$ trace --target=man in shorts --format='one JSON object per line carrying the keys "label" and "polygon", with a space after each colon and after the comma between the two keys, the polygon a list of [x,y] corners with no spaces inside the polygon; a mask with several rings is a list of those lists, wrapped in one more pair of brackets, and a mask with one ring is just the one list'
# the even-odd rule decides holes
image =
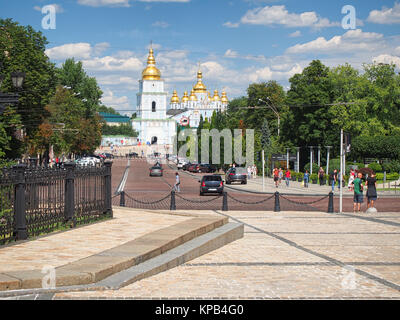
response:
{"label": "man in shorts", "polygon": [[363,188],[362,173],[358,173],[357,178],[352,182],[354,186],[354,201],[353,210],[355,214],[356,212],[356,206],[359,213],[361,210],[361,205],[363,202]]}

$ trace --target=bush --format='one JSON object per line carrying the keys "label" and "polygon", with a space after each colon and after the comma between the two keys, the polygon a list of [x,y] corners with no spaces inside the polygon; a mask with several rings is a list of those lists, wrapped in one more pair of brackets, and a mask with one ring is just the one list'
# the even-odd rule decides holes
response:
{"label": "bush", "polygon": [[385,171],[392,173],[399,173],[400,171],[400,161],[392,160],[394,161],[388,162],[390,163],[385,163],[382,165],[382,169]]}
{"label": "bush", "polygon": [[[313,174],[318,172],[319,170],[318,164],[317,163],[313,163]],[[304,171],[308,170],[306,171],[311,172],[310,169],[310,163],[307,163],[304,167]]]}
{"label": "bush", "polygon": [[311,175],[310,176],[310,180],[318,180],[318,175],[314,173]]}
{"label": "bush", "polygon": [[368,168],[372,169],[375,173],[382,172],[382,166],[378,163],[372,163],[368,165]]}
{"label": "bush", "polygon": [[[329,161],[329,172],[330,173],[326,172],[326,166],[324,167],[325,173],[325,174],[329,174],[333,172],[336,169],[338,173],[340,170],[340,159],[333,159]],[[345,171],[344,173],[348,175],[350,172],[349,164],[346,161],[346,166]]]}

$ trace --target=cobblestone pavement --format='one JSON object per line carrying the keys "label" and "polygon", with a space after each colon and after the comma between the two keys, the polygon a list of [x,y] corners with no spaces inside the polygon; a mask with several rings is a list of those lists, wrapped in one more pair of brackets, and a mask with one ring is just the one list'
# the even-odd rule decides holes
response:
{"label": "cobblestone pavement", "polygon": [[56,294],[53,299],[81,299],[168,298],[197,298],[208,299],[219,298],[242,299],[373,299],[400,299],[400,213],[387,213],[364,216],[358,215],[345,215],[310,212],[227,212],[215,211],[221,215],[228,215],[231,221],[239,221],[245,223],[245,234],[244,238],[175,268],[147,279],[142,280],[115,291],[63,293]]}
{"label": "cobblestone pavement", "polygon": [[145,212],[114,208],[114,219],[81,227],[56,234],[50,234],[37,239],[1,247],[0,250],[0,273],[8,271],[29,270],[41,269],[44,267],[57,267],[98,253],[125,243],[153,231],[190,219],[189,217],[174,215],[169,215]]}

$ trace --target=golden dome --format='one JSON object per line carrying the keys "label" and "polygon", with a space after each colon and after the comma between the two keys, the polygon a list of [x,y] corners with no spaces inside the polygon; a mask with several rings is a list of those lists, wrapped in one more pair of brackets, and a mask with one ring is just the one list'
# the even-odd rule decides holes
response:
{"label": "golden dome", "polygon": [[228,104],[229,102],[228,98],[227,98],[225,90],[224,92],[223,90],[221,98],[221,102],[224,104]]}
{"label": "golden dome", "polygon": [[186,91],[185,90],[184,95],[182,98],[182,103],[188,102],[189,100],[188,92]]}
{"label": "golden dome", "polygon": [[193,87],[194,92],[197,93],[206,93],[207,91],[207,89],[205,85],[203,84],[202,79],[202,72],[199,70],[197,74],[197,78],[198,80],[197,84]]}
{"label": "golden dome", "polygon": [[154,57],[154,53],[152,48],[150,48],[149,54],[147,62],[147,67],[143,70],[142,75],[142,79],[145,80],[160,80],[161,78],[161,74],[160,70],[156,68],[156,62]]}
{"label": "golden dome", "polygon": [[208,100],[210,100],[211,102],[212,98],[212,97],[209,91],[207,91],[208,93]]}
{"label": "golden dome", "polygon": [[221,101],[220,97],[218,93],[218,90],[215,90],[214,93],[213,100],[216,101]]}
{"label": "golden dome", "polygon": [[177,92],[178,91],[174,90],[173,95],[171,99],[171,104],[179,104],[180,102],[180,100],[177,94]]}
{"label": "golden dome", "polygon": [[197,97],[194,92],[194,90],[192,90],[191,93],[190,98],[189,96],[190,101],[198,101]]}

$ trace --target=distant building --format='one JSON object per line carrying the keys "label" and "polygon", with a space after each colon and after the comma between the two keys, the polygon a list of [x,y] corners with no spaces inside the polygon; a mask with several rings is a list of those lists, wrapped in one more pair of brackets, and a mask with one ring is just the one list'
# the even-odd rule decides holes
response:
{"label": "distant building", "polygon": [[118,126],[124,124],[126,125],[127,124],[131,125],[131,121],[130,117],[126,116],[112,114],[103,112],[99,112],[99,114],[105,121],[108,126]]}
{"label": "distant building", "polygon": [[214,111],[225,111],[229,102],[226,92],[222,92],[220,97],[218,90],[214,91],[213,97],[202,81],[203,75],[200,69],[197,74],[197,82],[194,86],[189,97],[187,90],[180,100],[175,89],[168,109],[167,100],[168,93],[164,89],[164,81],[161,77],[161,72],[156,66],[154,51],[150,48],[147,64],[147,66],[142,73],[142,78],[139,82],[139,91],[137,95],[137,117],[132,120],[132,127],[139,133],[138,140],[139,144],[172,146],[175,137],[177,132],[177,124],[197,128],[199,124],[201,115],[205,119],[211,119],[212,115]]}

